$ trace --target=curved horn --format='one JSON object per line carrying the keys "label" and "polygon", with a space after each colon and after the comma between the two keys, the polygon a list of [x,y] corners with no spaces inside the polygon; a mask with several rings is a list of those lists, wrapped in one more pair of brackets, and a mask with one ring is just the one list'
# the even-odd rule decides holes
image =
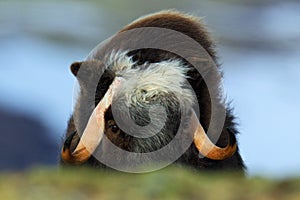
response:
{"label": "curved horn", "polygon": [[194,133],[194,139],[193,141],[196,147],[201,154],[206,157],[213,160],[223,160],[228,158],[232,156],[236,151],[237,146],[236,144],[235,137],[233,144],[230,142],[228,142],[227,146],[223,148],[217,146],[211,142],[211,141],[208,137],[199,121],[194,111],[192,113],[192,123],[196,124],[196,129]]}
{"label": "curved horn", "polygon": [[[94,110],[90,117],[86,127],[76,148],[72,153],[70,149],[68,143],[71,143],[67,139],[61,153],[61,157],[64,162],[75,164],[81,164],[88,160],[91,156],[97,147],[100,143],[104,133],[105,123],[104,115],[106,111],[112,103],[112,97],[117,87],[118,89],[121,81],[117,78],[115,79],[102,99]],[[73,138],[71,134],[71,139]]]}

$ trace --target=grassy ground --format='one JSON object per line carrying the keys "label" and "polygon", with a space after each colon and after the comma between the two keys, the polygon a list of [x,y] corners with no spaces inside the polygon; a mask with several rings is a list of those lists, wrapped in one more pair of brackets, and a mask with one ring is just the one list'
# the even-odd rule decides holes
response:
{"label": "grassy ground", "polygon": [[58,169],[36,169],[21,173],[0,173],[0,199],[6,200],[13,199],[31,200],[58,199],[70,199],[74,200],[81,199],[122,199],[126,200],[143,199],[202,199],[243,200],[243,199],[256,200],[292,199],[296,200],[300,200],[300,179],[278,180],[273,180],[261,178],[245,178],[235,174],[196,174],[185,169],[171,168],[146,174],[130,174],[108,173],[84,169]]}

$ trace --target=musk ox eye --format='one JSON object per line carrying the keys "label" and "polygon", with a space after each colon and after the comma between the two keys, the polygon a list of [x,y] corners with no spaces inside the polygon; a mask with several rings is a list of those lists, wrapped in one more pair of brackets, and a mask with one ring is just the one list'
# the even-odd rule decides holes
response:
{"label": "musk ox eye", "polygon": [[109,125],[109,129],[110,128],[112,132],[117,133],[119,131],[119,127],[117,125],[113,124],[114,125]]}

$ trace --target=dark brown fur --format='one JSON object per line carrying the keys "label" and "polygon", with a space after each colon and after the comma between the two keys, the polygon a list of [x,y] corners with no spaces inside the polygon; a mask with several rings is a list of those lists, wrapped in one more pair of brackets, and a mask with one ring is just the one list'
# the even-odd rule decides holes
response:
{"label": "dark brown fur", "polygon": [[[159,27],[174,30],[182,33],[197,41],[207,52],[217,66],[219,66],[214,44],[206,28],[201,21],[196,18],[174,11],[165,11],[143,18],[124,27],[120,32],[143,27]],[[190,70],[188,74],[190,78],[188,80],[192,86],[197,96],[201,113],[200,121],[206,132],[211,120],[211,99],[216,99],[218,103],[217,107],[226,109],[226,118],[221,135],[217,143],[218,146],[224,147],[228,142],[228,136],[235,141],[237,132],[235,121],[229,106],[225,104],[219,89],[220,81],[219,71],[213,70],[206,74],[206,78],[214,83],[211,88],[211,93],[209,93],[207,86],[202,77],[196,70]],[[193,143],[190,147],[176,162],[200,170],[211,170],[218,169],[243,171],[245,167],[238,149],[234,155],[226,160],[216,161],[205,158],[199,159],[198,152]],[[187,65],[191,65],[186,60],[177,55],[163,50],[151,49],[140,49],[128,52],[138,64],[142,64],[146,62],[153,63],[176,58],[182,59]],[[96,104],[100,101],[112,80],[114,76],[109,74],[109,72],[104,72],[99,84],[96,96]],[[116,145],[130,151],[130,139],[124,136],[124,141],[119,138],[109,137]],[[106,46],[111,46],[112,50],[116,45],[119,47],[127,43],[117,36]],[[87,165],[105,168],[105,166],[92,157],[85,163]],[[73,117],[71,117],[68,126],[66,137],[67,139],[72,132],[76,131],[74,124]],[[71,145],[71,149],[75,148],[79,138],[77,135],[73,140]],[[101,50],[96,53],[99,58],[109,51],[102,52]],[[186,49],[187,52],[191,51],[190,55],[190,59],[197,59],[193,54],[192,50]],[[82,127],[84,127],[88,119],[90,113],[86,113],[85,120]],[[79,69],[78,65],[74,65],[72,71],[76,76],[76,69]],[[83,103],[85,97],[80,97],[78,105]],[[88,60],[94,58],[89,56]],[[76,113],[80,107],[77,107]],[[136,40],[142,39],[138,37]]]}

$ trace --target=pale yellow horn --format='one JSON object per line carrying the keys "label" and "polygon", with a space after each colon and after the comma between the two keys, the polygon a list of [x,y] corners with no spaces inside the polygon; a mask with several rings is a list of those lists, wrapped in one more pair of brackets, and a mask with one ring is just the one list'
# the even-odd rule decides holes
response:
{"label": "pale yellow horn", "polygon": [[211,141],[208,137],[198,119],[194,111],[192,113],[192,122],[195,126],[196,124],[196,129],[194,133],[194,137],[193,141],[196,147],[201,154],[206,157],[213,160],[224,160],[232,156],[236,151],[237,147],[236,142],[233,143],[235,144],[230,144],[230,142],[228,142],[227,146],[223,148],[217,146],[213,143]]}
{"label": "pale yellow horn", "polygon": [[105,120],[104,116],[106,111],[112,103],[112,99],[115,91],[119,88],[121,82],[117,77],[110,86],[108,90],[91,115],[85,129],[75,150],[71,152],[70,148],[63,147],[61,154],[61,157],[64,162],[75,164],[79,164],[83,163],[89,159],[93,153],[100,143],[104,133],[105,125]]}

